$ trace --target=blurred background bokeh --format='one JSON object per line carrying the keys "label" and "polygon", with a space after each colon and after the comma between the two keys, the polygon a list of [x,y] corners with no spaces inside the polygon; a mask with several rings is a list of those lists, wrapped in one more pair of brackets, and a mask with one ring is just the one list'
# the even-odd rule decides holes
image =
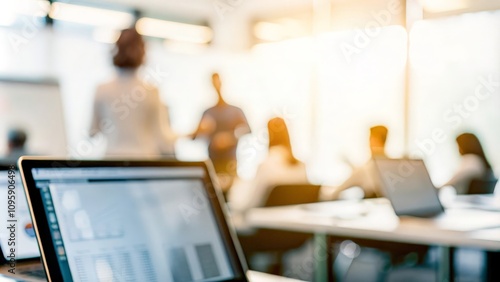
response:
{"label": "blurred background bokeh", "polygon": [[[243,178],[251,178],[267,151],[267,120],[278,115],[287,121],[296,157],[307,164],[309,179],[315,183],[337,185],[350,174],[351,167],[362,164],[369,158],[368,137],[370,126],[383,123],[389,130],[387,152],[390,157],[421,157],[426,161],[435,184],[443,184],[460,163],[455,138],[461,132],[472,131],[480,138],[496,174],[500,175],[500,131],[496,129],[500,121],[500,1],[394,0],[252,0],[141,0],[78,1],[2,0],[0,13],[0,136],[6,136],[11,127],[24,128],[28,133],[28,149],[35,154],[65,155],[75,158],[100,158],[106,141],[88,137],[95,88],[115,73],[112,63],[113,47],[120,30],[134,25],[147,41],[146,64],[140,69],[142,77],[159,87],[162,100],[168,107],[173,130],[181,136],[188,135],[195,130],[204,110],[213,105],[217,98],[211,84],[211,72],[220,72],[226,101],[244,110],[252,132],[241,140],[238,149],[238,174]],[[206,159],[207,153],[202,142],[183,137],[176,142],[176,156],[182,160]],[[0,153],[6,153],[6,138],[0,138]]]}

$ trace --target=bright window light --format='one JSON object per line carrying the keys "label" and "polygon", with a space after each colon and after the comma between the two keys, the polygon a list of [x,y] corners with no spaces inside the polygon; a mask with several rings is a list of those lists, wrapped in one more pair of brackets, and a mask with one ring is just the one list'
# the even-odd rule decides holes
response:
{"label": "bright window light", "polygon": [[104,43],[113,44],[118,40],[120,34],[119,30],[101,27],[99,27],[93,30],[93,38],[95,41]]}
{"label": "bright window light", "polygon": [[311,35],[309,23],[305,20],[298,19],[287,17],[282,18],[278,18],[271,21],[262,21],[256,22],[253,28],[253,32],[255,37],[260,40],[265,41],[272,42],[286,40],[286,39],[301,38],[306,37]]}
{"label": "bright window light", "polygon": [[285,38],[284,29],[282,25],[276,23],[266,22],[258,22],[254,27],[254,33],[257,38],[261,40],[268,41],[279,41],[284,39]]}
{"label": "bright window light", "polygon": [[17,16],[16,13],[13,12],[7,9],[1,9],[0,12],[0,26],[8,26],[12,25],[15,21]]}
{"label": "bright window light", "polygon": [[133,15],[129,13],[98,8],[56,2],[52,4],[52,8],[49,14],[51,18],[58,20],[103,27],[119,29],[123,29],[128,27],[132,24],[134,19]]}
{"label": "bright window light", "polygon": [[434,13],[445,12],[449,11],[465,9],[469,7],[469,5],[468,1],[464,0],[451,1],[447,0],[420,0],[421,5],[425,8],[424,9],[430,12]]}
{"label": "bright window light", "polygon": [[20,16],[45,17],[50,9],[50,3],[45,0],[18,0],[16,1],[0,1],[0,4],[2,4],[2,9],[0,9],[0,26],[10,26],[15,23],[19,15]]}
{"label": "bright window light", "polygon": [[192,43],[205,44],[210,42],[212,38],[212,31],[209,27],[205,26],[187,24],[144,17],[137,21],[136,26],[139,33],[146,36],[158,37],[161,38]]}
{"label": "bright window light", "polygon": [[208,47],[208,45],[204,44],[193,43],[185,42],[170,40],[164,40],[164,47],[169,51],[173,53],[177,53],[189,55],[197,55],[203,53]]}

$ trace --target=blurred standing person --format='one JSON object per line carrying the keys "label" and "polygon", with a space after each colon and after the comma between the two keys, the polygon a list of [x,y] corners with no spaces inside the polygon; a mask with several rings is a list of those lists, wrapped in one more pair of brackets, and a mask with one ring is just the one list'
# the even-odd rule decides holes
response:
{"label": "blurred standing person", "polygon": [[233,180],[237,173],[237,168],[236,151],[239,138],[251,131],[243,111],[239,108],[229,104],[223,99],[221,91],[221,81],[218,73],[212,73],[212,83],[218,97],[217,104],[204,112],[196,132],[193,134],[193,138],[203,138],[208,140],[208,151],[209,157],[214,164],[215,170],[219,177],[219,181],[224,192],[226,193],[232,184]]}
{"label": "blurred standing person", "polygon": [[281,118],[273,118],[268,123],[269,142],[268,149],[268,156],[259,166],[255,178],[250,181],[246,181],[236,182],[229,194],[229,202],[232,210],[239,212],[244,212],[251,208],[264,206],[271,189],[278,185],[295,184],[307,184],[308,181],[305,164],[296,159],[293,154],[288,130],[285,121]]}
{"label": "blurred standing person", "polygon": [[449,181],[444,186],[453,186],[456,190],[458,194],[467,194],[472,181],[477,180],[488,181],[496,179],[491,166],[487,159],[482,146],[477,136],[471,133],[463,133],[456,138],[456,140],[461,157],[461,161],[458,169]]}
{"label": "blurred standing person", "polygon": [[91,137],[101,132],[107,140],[106,156],[114,156],[144,158],[167,156],[174,157],[174,147],[175,137],[170,127],[168,113],[165,106],[161,102],[158,89],[140,79],[137,74],[137,70],[143,63],[145,55],[145,44],[142,37],[133,27],[122,31],[116,43],[116,52],[113,58],[113,63],[117,69],[117,76],[109,82],[101,85],[97,88],[93,108],[93,116],[90,133]]}

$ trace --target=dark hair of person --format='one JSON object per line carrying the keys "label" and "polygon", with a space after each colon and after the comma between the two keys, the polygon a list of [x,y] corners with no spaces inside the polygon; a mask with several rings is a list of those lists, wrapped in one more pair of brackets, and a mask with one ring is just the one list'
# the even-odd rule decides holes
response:
{"label": "dark hair of person", "polygon": [[379,125],[370,128],[370,134],[371,136],[379,139],[384,144],[386,143],[388,132],[388,130],[385,126]]}
{"label": "dark hair of person", "polygon": [[24,146],[27,139],[27,135],[25,131],[21,129],[12,129],[10,130],[9,130],[7,138],[10,145],[14,147],[19,148]]}
{"label": "dark hair of person", "polygon": [[483,162],[488,169],[491,169],[491,166],[486,157],[482,146],[477,136],[471,133],[463,133],[456,138],[456,141],[458,145],[460,154],[463,155],[468,154],[472,154],[476,155],[481,158]]}
{"label": "dark hair of person", "polygon": [[284,120],[281,118],[273,118],[268,122],[269,144],[269,149],[275,146],[281,146],[285,148],[288,153],[288,162],[291,164],[295,164],[299,162],[294,156],[292,151],[290,139],[288,130]]}
{"label": "dark hair of person", "polygon": [[145,46],[144,41],[141,35],[137,32],[135,28],[130,28],[122,31],[115,45],[115,54],[113,58],[113,63],[116,67],[121,68],[126,68],[131,69],[138,68],[143,62],[145,54]]}

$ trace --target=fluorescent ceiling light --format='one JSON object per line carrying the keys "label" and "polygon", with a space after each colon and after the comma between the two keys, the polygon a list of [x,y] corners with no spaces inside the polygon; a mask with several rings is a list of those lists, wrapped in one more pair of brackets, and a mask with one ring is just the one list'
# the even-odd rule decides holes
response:
{"label": "fluorescent ceiling light", "polygon": [[192,43],[205,44],[210,42],[212,38],[212,31],[209,27],[168,21],[144,17],[137,21],[136,28],[141,35],[163,38],[178,41],[188,42]]}
{"label": "fluorescent ceiling light", "polygon": [[71,22],[90,25],[104,27],[119,29],[123,29],[129,27],[132,23],[134,19],[133,15],[129,13],[98,8],[70,4],[58,2],[52,3],[52,8],[49,14],[51,18],[58,20]]}

